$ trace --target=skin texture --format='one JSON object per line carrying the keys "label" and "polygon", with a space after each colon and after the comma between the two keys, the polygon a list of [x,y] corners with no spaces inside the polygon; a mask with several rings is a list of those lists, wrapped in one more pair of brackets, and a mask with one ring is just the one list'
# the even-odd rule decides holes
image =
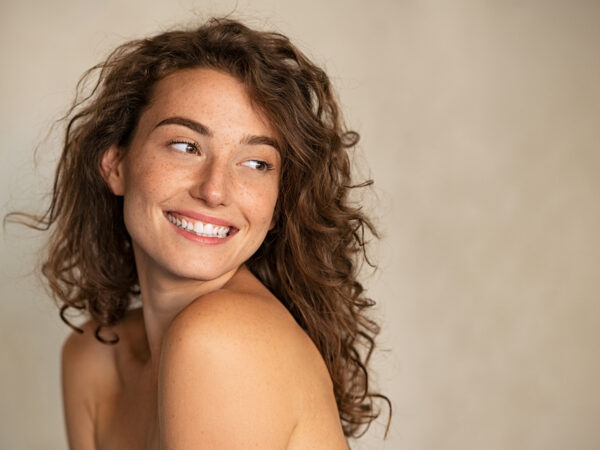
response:
{"label": "skin texture", "polygon": [[[102,173],[113,193],[124,197],[124,218],[133,246],[142,295],[143,308],[131,312],[114,330],[122,339],[117,346],[106,346],[94,340],[93,333],[72,334],[63,345],[63,388],[68,435],[71,449],[118,448],[143,449],[346,448],[328,371],[316,347],[284,307],[243,265],[256,250],[270,228],[277,197],[281,161],[272,130],[254,109],[243,86],[229,75],[204,68],[176,72],[156,84],[151,104],[142,115],[129,149],[110,147],[103,158]],[[187,236],[166,219],[166,211],[187,211],[225,221],[234,227],[230,236],[222,241]],[[93,330],[96,326],[90,321],[83,329]]]}

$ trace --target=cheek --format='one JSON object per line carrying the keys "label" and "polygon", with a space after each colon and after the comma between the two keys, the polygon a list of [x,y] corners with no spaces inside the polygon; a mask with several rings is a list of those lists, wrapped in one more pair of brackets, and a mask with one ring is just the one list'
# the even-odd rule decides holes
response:
{"label": "cheek", "polygon": [[124,217],[126,227],[132,237],[152,228],[153,222],[160,219],[157,215],[157,205],[170,195],[176,180],[168,175],[174,172],[163,164],[150,164],[155,161],[140,161],[127,171],[124,195]]}
{"label": "cheek", "polygon": [[264,226],[270,227],[278,195],[277,185],[274,183],[264,183],[266,184],[259,189],[254,189],[249,193],[247,202],[250,212],[252,210],[255,220]]}
{"label": "cheek", "polygon": [[164,194],[168,194],[168,189],[175,185],[176,180],[172,174],[176,173],[174,168],[156,158],[147,158],[138,160],[136,164],[131,167],[127,174],[126,181],[126,193],[133,197],[138,201],[142,201],[145,199],[154,199]]}

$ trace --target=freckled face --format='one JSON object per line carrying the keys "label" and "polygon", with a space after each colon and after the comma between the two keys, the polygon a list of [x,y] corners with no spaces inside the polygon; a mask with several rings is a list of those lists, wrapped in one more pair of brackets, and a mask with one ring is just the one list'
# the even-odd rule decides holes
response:
{"label": "freckled face", "polygon": [[156,84],[152,101],[141,117],[130,147],[118,164],[116,174],[107,181],[115,194],[124,196],[124,215],[126,227],[132,238],[137,264],[178,277],[202,280],[214,280],[232,273],[258,249],[270,227],[278,194],[278,183],[281,163],[272,129],[253,107],[244,86],[230,75],[208,69],[188,69],[171,74]]}

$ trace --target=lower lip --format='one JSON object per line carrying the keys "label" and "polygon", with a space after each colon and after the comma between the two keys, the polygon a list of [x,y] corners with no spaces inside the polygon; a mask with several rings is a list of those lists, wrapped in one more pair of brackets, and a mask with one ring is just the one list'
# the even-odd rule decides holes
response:
{"label": "lower lip", "polygon": [[196,242],[201,244],[213,246],[222,244],[228,241],[237,231],[232,232],[224,238],[200,236],[196,234],[182,229],[177,226],[171,222],[165,214],[165,217],[168,222],[175,230],[178,233],[185,238],[191,241]]}

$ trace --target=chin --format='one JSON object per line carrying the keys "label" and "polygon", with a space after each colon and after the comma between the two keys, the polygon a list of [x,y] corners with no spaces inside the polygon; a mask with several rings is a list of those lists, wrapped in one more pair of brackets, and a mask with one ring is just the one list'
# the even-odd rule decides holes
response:
{"label": "chin", "polygon": [[198,264],[191,267],[188,265],[184,267],[178,265],[175,267],[167,267],[168,271],[177,278],[190,280],[203,281],[211,281],[216,280],[225,275],[237,269],[240,265],[215,266],[207,267],[202,264]]}

